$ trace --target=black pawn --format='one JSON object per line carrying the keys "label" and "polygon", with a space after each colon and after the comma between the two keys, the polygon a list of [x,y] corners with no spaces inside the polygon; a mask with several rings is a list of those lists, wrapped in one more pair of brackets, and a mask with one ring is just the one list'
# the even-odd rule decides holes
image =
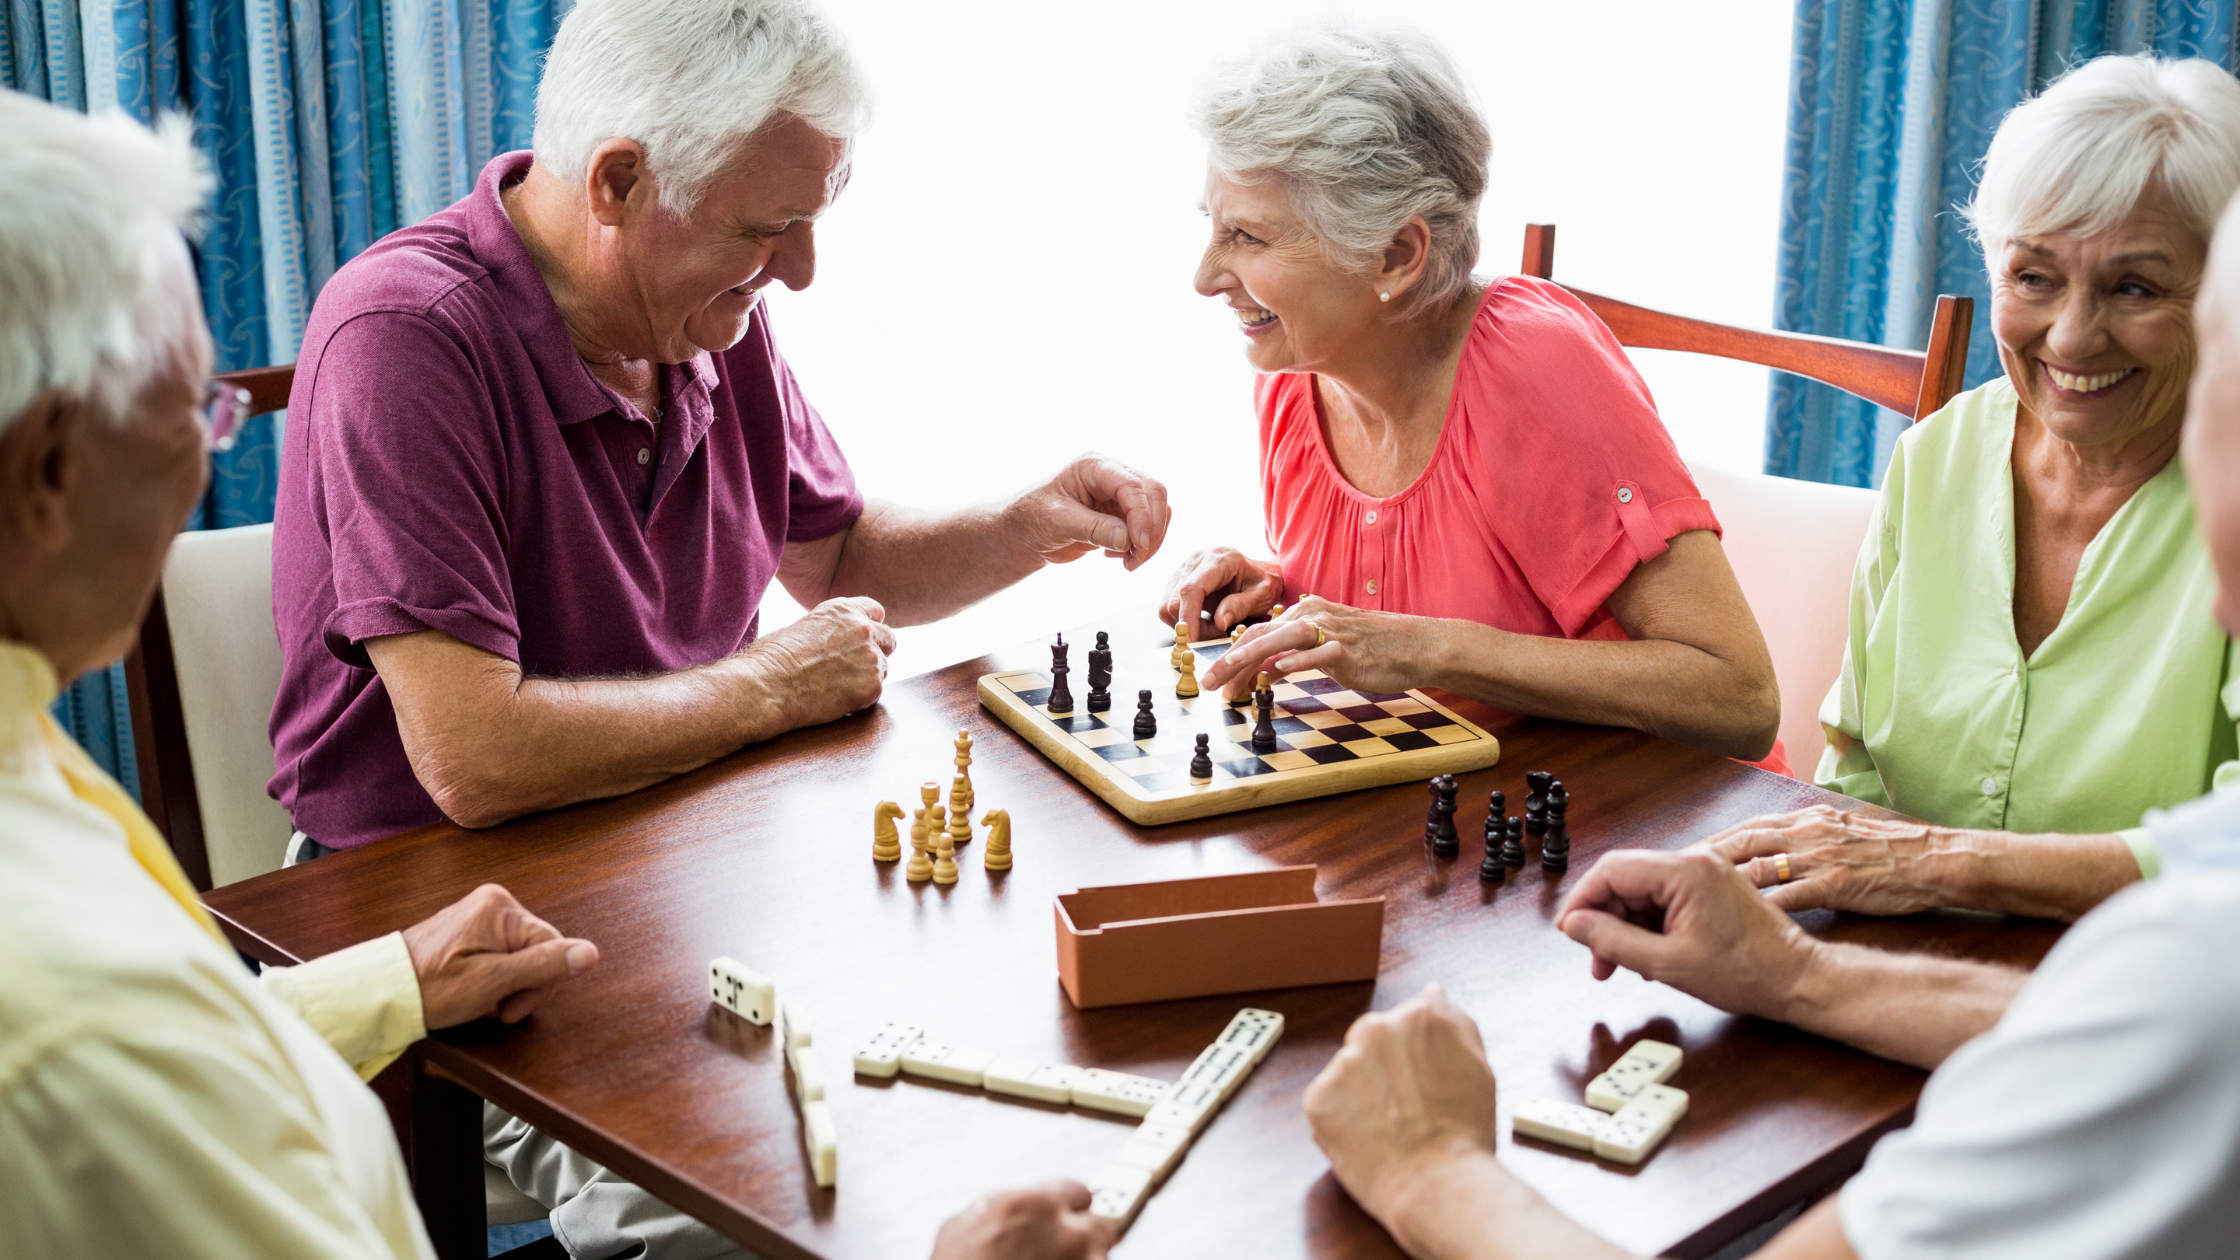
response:
{"label": "black pawn", "polygon": [[1507,866],[1520,867],[1524,865],[1526,856],[1523,844],[1523,820],[1515,816],[1507,816],[1505,823],[1505,834],[1501,849],[1502,860]]}
{"label": "black pawn", "polygon": [[1542,835],[1546,829],[1546,802],[1549,789],[1554,780],[1550,771],[1531,771],[1526,774],[1528,794],[1525,804],[1524,822],[1526,831],[1533,836]]}
{"label": "black pawn", "polygon": [[1108,689],[1112,676],[1112,654],[1109,648],[1108,633],[1100,631],[1097,635],[1095,645],[1088,654],[1088,680],[1090,689],[1086,699],[1088,712],[1099,713],[1109,711],[1112,699]]}
{"label": "black pawn", "polygon": [[1133,739],[1144,740],[1154,738],[1157,732],[1157,722],[1152,710],[1153,702],[1152,693],[1149,689],[1139,690],[1138,708],[1135,715],[1133,727]]}
{"label": "black pawn", "polygon": [[1547,831],[1541,843],[1541,863],[1544,869],[1554,871],[1567,870],[1569,842],[1567,827],[1568,792],[1559,781],[1549,788]]}
{"label": "black pawn", "polygon": [[1479,872],[1480,881],[1487,883],[1499,883],[1505,880],[1507,869],[1501,858],[1500,849],[1507,830],[1504,821],[1505,807],[1505,794],[1498,789],[1489,794],[1489,812],[1483,828],[1484,855]]}
{"label": "black pawn", "polygon": [[1060,633],[1052,647],[1052,685],[1047,705],[1049,711],[1054,717],[1072,713],[1074,709],[1074,700],[1067,683],[1069,668],[1067,659],[1069,650]]}
{"label": "black pawn", "polygon": [[1441,775],[1429,781],[1433,799],[1427,824],[1427,835],[1434,855],[1443,858],[1453,858],[1459,855],[1459,837],[1453,822],[1458,786],[1452,775]]}
{"label": "black pawn", "polygon": [[1197,781],[1211,781],[1213,769],[1209,744],[1210,736],[1202,733],[1196,736],[1196,751],[1189,767],[1190,778]]}
{"label": "black pawn", "polygon": [[1251,746],[1256,753],[1272,753],[1278,750],[1277,734],[1272,722],[1273,695],[1272,688],[1253,692],[1256,720],[1251,739]]}

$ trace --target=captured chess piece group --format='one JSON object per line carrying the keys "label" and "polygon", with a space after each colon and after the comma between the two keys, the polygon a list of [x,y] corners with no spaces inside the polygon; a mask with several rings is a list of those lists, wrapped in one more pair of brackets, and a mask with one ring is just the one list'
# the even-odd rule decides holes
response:
{"label": "captured chess piece group", "polygon": [[[973,840],[971,813],[975,805],[970,775],[972,736],[960,729],[955,742],[955,773],[945,806],[938,783],[929,780],[919,787],[923,806],[912,813],[911,855],[905,869],[906,880],[913,883],[953,884],[958,881],[957,848]],[[875,806],[873,856],[875,862],[893,862],[902,858],[898,823],[904,811],[896,802],[882,801]],[[1007,871],[1012,865],[1009,813],[1000,809],[985,812],[980,823],[989,829],[982,862],[988,871]]]}
{"label": "captured chess piece group", "polygon": [[[1506,793],[1496,789],[1489,794],[1489,810],[1484,826],[1484,855],[1478,874],[1485,883],[1502,883],[1511,867],[1522,867],[1527,859],[1523,838],[1528,834],[1539,838],[1540,866],[1551,873],[1568,869],[1569,845],[1567,818],[1569,795],[1564,785],[1547,771],[1529,771],[1526,776],[1528,792],[1523,818],[1506,814]],[[1460,855],[1459,835],[1453,823],[1458,785],[1453,775],[1440,775],[1430,781],[1431,803],[1425,827],[1425,839],[1435,857],[1452,858]]]}

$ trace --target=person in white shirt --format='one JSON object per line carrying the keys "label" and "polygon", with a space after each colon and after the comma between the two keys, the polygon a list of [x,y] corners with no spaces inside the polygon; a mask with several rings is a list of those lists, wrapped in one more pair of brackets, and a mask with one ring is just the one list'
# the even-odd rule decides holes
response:
{"label": "person in white shirt", "polygon": [[[1781,1021],[1933,1072],[1910,1128],[1883,1139],[1851,1182],[1781,1231],[1758,1254],[1769,1260],[1928,1257],[2226,1257],[2240,1236],[2240,798],[2214,796],[2149,819],[2164,874],[2109,898],[2067,933],[2035,972],[1816,941],[1766,899],[1735,865],[1710,850],[1614,853],[1597,862],[1561,907],[1556,926],[1590,950],[1597,979],[1624,967],[1729,1011]],[[1363,1017],[1304,1099],[1308,1118],[1341,1183],[1415,1257],[1612,1257],[1625,1252],[1558,1212],[1496,1159],[1496,1085],[1475,1024],[1435,986],[1392,1011]],[[2202,355],[2191,389],[2182,457],[2218,581],[2217,618],[2240,634],[2240,202],[2225,212],[2196,311]]]}
{"label": "person in white shirt", "polygon": [[[384,1108],[363,1083],[427,1031],[489,1016],[518,1022],[556,985],[597,965],[595,945],[566,937],[491,885],[412,927],[304,964],[251,976],[204,909],[152,822],[56,725],[47,711],[64,682],[121,656],[146,612],[169,542],[206,484],[206,445],[239,419],[229,392],[209,390],[211,351],[181,230],[209,190],[182,119],[153,132],[116,114],[94,119],[0,90],[0,993],[0,1255],[68,1257],[396,1258],[432,1255]],[[1064,1184],[989,1197],[949,1224],[937,1245],[944,1260],[1025,1254],[1101,1257],[1110,1231],[1086,1215],[1087,1191]]]}

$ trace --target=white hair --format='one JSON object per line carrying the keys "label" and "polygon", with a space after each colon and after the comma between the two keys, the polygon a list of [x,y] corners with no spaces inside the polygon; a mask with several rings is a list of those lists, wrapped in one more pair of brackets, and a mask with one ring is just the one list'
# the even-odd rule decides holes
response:
{"label": "white hair", "polygon": [[868,93],[841,36],[823,14],[805,0],[581,0],[563,20],[548,55],[538,89],[533,143],[536,160],[565,181],[581,182],[597,145],[621,137],[643,145],[664,207],[678,216],[689,215],[710,183],[749,137],[778,114],[796,116],[832,139],[852,139],[868,115]]}
{"label": "white hair", "polygon": [[1478,252],[1477,209],[1487,183],[1490,136],[1456,67],[1442,51],[1419,33],[1324,24],[1300,29],[1279,38],[1253,58],[1231,64],[1201,93],[1192,120],[1209,142],[1211,164],[1225,176],[1245,183],[1273,177],[1286,185],[1294,209],[1334,264],[1367,271],[1380,259],[1402,226],[1420,214],[1431,229],[1429,255],[1422,281],[1401,309],[1427,309],[1466,291]]}
{"label": "white hair", "polygon": [[2151,187],[2164,191],[2204,242],[2210,238],[2219,215],[2240,184],[2240,81],[2210,61],[2140,55],[2105,55],[2074,68],[2005,116],[1989,146],[1976,194],[1964,214],[1986,254],[2008,242],[2055,232],[2097,236],[2120,226]]}
{"label": "white hair", "polygon": [[0,432],[5,432],[38,396],[53,391],[89,403],[113,421],[124,419],[132,396],[202,328],[191,282],[179,283],[186,257],[181,233],[195,228],[199,208],[213,186],[183,117],[166,116],[154,131],[114,111],[91,118],[12,91],[0,90]]}

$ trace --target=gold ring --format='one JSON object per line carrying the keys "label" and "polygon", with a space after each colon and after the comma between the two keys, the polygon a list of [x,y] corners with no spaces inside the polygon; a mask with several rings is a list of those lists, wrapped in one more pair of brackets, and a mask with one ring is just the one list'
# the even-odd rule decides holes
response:
{"label": "gold ring", "polygon": [[1793,877],[1789,856],[1785,853],[1780,853],[1773,856],[1773,863],[1778,883],[1785,884],[1791,881]]}
{"label": "gold ring", "polygon": [[1314,647],[1319,648],[1328,641],[1327,635],[1319,624],[1310,620],[1302,623],[1312,628],[1315,633],[1315,642]]}

